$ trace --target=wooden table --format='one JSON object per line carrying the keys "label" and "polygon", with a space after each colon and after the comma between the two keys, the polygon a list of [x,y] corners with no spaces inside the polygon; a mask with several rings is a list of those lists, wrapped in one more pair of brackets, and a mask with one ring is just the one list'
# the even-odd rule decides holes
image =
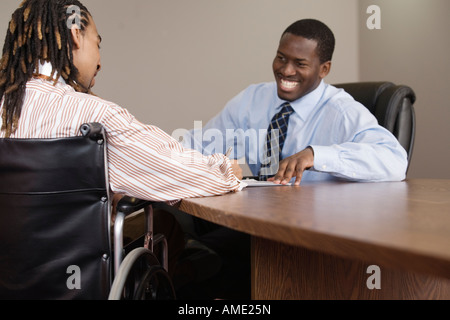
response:
{"label": "wooden table", "polygon": [[305,183],[298,187],[288,186],[246,188],[241,192],[214,197],[189,199],[181,201],[180,209],[190,214],[252,235],[252,299],[450,299],[450,180],[413,179],[404,182],[376,183],[329,182]]}

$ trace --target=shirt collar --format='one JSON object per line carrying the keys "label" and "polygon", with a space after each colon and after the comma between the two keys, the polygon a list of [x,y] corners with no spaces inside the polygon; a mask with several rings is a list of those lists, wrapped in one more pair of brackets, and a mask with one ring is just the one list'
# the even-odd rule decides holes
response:
{"label": "shirt collar", "polygon": [[[294,101],[289,102],[292,107],[297,115],[304,121],[308,118],[309,115],[317,104],[318,104],[322,97],[326,86],[325,82],[322,79],[317,88],[312,91],[306,95]],[[277,108],[277,111],[285,101],[277,98],[279,105]]]}
{"label": "shirt collar", "polygon": [[[52,72],[53,68],[51,63],[46,61],[44,63],[40,62],[39,63],[38,68],[37,66],[35,74],[45,75],[43,76],[51,77]],[[59,77],[58,82],[62,84],[66,84],[65,80],[61,77]],[[53,79],[56,79],[57,75],[56,71],[54,75],[53,74]]]}

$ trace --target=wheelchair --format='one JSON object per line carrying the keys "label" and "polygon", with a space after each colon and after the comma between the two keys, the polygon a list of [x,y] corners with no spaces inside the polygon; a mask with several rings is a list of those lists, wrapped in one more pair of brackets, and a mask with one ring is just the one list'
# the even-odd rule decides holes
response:
{"label": "wheelchair", "polygon": [[[117,204],[116,215],[112,218],[112,195],[109,188],[105,130],[100,123],[87,123],[80,126],[81,136],[55,139],[0,139],[0,261],[0,299],[15,300],[70,300],[74,299],[97,300],[171,300],[176,298],[172,281],[168,273],[167,252],[167,242],[163,235],[153,234],[153,208],[159,203],[125,197]],[[128,216],[142,212],[146,215],[147,232],[140,238],[124,246],[123,228]],[[157,245],[159,250],[158,257],[153,250]]]}

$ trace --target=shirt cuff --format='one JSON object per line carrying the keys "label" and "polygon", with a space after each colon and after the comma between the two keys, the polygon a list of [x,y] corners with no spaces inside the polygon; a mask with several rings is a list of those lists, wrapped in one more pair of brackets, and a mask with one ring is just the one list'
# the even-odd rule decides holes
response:
{"label": "shirt cuff", "polygon": [[239,186],[237,190],[236,188],[236,192],[239,191],[241,191],[249,185],[241,180],[239,180]]}
{"label": "shirt cuff", "polygon": [[315,171],[326,172],[339,172],[338,167],[337,169],[335,165],[339,163],[338,158],[339,160],[339,152],[333,148],[328,146],[318,146],[310,145],[314,152],[314,164],[313,168]]}

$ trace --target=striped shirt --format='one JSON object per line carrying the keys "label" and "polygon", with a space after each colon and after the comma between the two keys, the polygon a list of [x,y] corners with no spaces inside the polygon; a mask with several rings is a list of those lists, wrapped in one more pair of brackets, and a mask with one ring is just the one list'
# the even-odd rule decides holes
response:
{"label": "striped shirt", "polygon": [[[41,79],[32,79],[27,83],[22,110],[17,130],[10,138],[56,138],[82,135],[79,130],[82,123],[99,122],[104,126],[106,134],[110,187],[112,191],[145,200],[162,201],[172,201],[184,198],[210,196],[241,190],[245,184],[239,181],[233,173],[229,159],[221,153],[205,157],[196,151],[185,148],[176,140],[157,127],[141,123],[125,109],[113,103],[88,94],[79,93],[61,81],[54,85],[52,81]],[[0,130],[0,138],[5,137],[5,132]],[[0,108],[0,115],[3,111],[3,101]]]}

